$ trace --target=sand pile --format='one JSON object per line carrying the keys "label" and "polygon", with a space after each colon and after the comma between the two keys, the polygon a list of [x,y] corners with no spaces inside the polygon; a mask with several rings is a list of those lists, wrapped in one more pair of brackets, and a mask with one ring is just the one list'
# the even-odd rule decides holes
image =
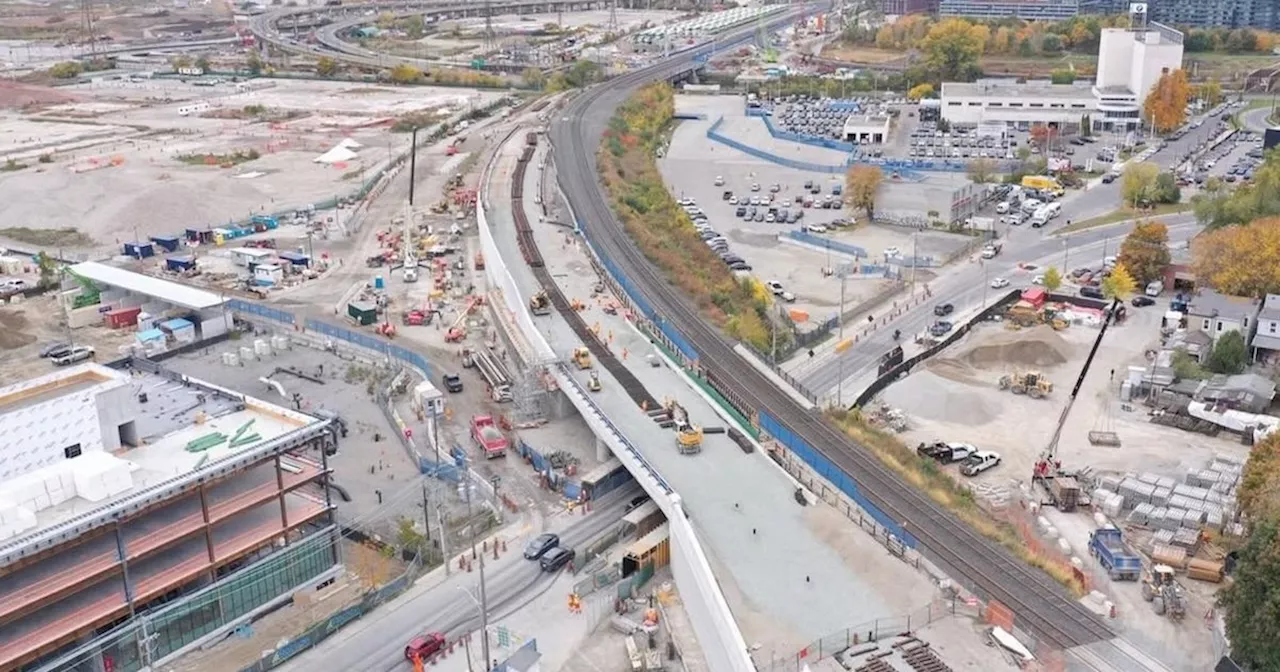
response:
{"label": "sand pile", "polygon": [[1014,331],[985,331],[975,333],[967,349],[954,358],[977,368],[1004,370],[1014,367],[1047,367],[1067,363],[1073,347],[1048,326],[1041,325],[1033,328]]}
{"label": "sand pile", "polygon": [[36,335],[22,331],[29,325],[26,316],[14,310],[6,309],[0,312],[0,350],[8,350],[20,348],[36,341]]}
{"label": "sand pile", "polygon": [[988,396],[976,393],[969,385],[937,374],[927,368],[918,370],[886,388],[880,397],[884,403],[903,410],[908,416],[932,421],[970,425],[979,425],[992,421],[1001,412],[1000,404]]}

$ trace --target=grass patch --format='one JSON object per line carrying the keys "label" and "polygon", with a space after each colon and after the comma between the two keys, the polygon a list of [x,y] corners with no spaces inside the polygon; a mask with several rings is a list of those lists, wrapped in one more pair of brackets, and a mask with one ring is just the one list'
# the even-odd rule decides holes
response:
{"label": "grass patch", "polygon": [[10,227],[0,229],[0,236],[20,242],[45,247],[66,247],[70,248],[87,247],[95,245],[95,241],[89,236],[74,228],[48,229],[34,229],[27,227]]}
{"label": "grass patch", "polygon": [[1159,204],[1150,209],[1133,208],[1126,206],[1110,213],[1089,219],[1076,221],[1058,231],[1061,233],[1068,233],[1130,220],[1149,218],[1191,211],[1195,206],[1190,203],[1179,203],[1175,204]]}
{"label": "grass patch", "polygon": [[851,438],[869,450],[910,484],[950,511],[977,532],[1001,545],[1028,565],[1038,568],[1066,587],[1077,597],[1083,595],[1084,587],[1076,580],[1072,570],[1057,559],[1043,554],[1038,554],[1029,548],[1014,526],[1006,522],[996,520],[979,506],[972,493],[943,471],[935,461],[919,457],[915,452],[894,435],[868,423],[859,410],[832,409],[827,412],[827,418],[840,428]]}
{"label": "grass patch", "polygon": [[214,165],[225,168],[245,163],[260,158],[260,153],[255,149],[247,149],[224,154],[191,154],[176,156],[177,160],[188,165]]}
{"label": "grass patch", "polygon": [[643,87],[620,106],[611,120],[598,152],[598,166],[613,209],[636,245],[664,274],[671,283],[692,299],[703,315],[730,335],[764,351],[768,351],[775,329],[779,349],[785,349],[791,338],[790,332],[774,324],[769,317],[770,293],[755,279],[736,277],[712,250],[701,241],[689,218],[668,191],[658,170],[654,158],[673,119],[674,107],[672,90],[669,85],[659,83]]}

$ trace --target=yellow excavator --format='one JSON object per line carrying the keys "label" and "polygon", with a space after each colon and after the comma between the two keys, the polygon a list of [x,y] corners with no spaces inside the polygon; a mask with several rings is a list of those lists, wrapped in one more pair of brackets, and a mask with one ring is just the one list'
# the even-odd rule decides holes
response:
{"label": "yellow excavator", "polygon": [[530,312],[536,316],[542,316],[550,314],[551,310],[551,303],[545,291],[538,291],[529,301]]}
{"label": "yellow excavator", "polygon": [[574,362],[580,370],[584,370],[592,368],[592,360],[589,350],[585,347],[578,347],[573,351],[572,358]]}
{"label": "yellow excavator", "polygon": [[681,454],[695,454],[700,452],[703,439],[703,432],[702,428],[690,422],[687,411],[674,400],[668,400],[666,407],[674,424],[674,428],[676,432],[677,448]]}

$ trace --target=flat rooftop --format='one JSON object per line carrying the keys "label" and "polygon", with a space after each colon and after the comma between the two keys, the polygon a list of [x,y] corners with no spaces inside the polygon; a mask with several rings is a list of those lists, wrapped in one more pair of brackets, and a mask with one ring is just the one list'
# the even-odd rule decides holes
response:
{"label": "flat rooftop", "polygon": [[1070,84],[1056,85],[1045,82],[1019,82],[1015,80],[983,80],[975,83],[961,83],[943,82],[941,94],[943,98],[950,96],[973,98],[978,97],[1012,99],[1040,98],[1067,99],[1094,98],[1092,87],[1086,84]]}
{"label": "flat rooftop", "polygon": [[[131,397],[146,394],[146,403],[139,403],[134,421],[139,445],[112,451],[94,450],[0,482],[4,503],[19,506],[34,514],[34,527],[25,524],[19,533],[0,543],[0,567],[5,563],[5,555],[87,514],[106,511],[179,478],[214,469],[225,458],[248,454],[298,429],[324,422],[307,415],[188,378],[189,386],[182,383],[183,378],[169,372],[116,371],[92,364],[65,370],[64,380],[74,381],[108,372],[132,387]],[[226,438],[205,450],[188,450],[190,442],[219,433]],[[230,440],[240,432],[251,439],[232,447]],[[9,386],[0,391],[0,414],[10,410],[2,405]],[[94,403],[94,398],[86,395],[80,403]],[[80,390],[83,382],[62,389]],[[60,484],[61,497],[54,495]]]}
{"label": "flat rooftop", "polygon": [[152,297],[193,310],[200,310],[215,307],[225,303],[227,299],[215,293],[97,262],[89,261],[72,266],[71,270],[77,275],[96,282]]}
{"label": "flat rooftop", "polygon": [[[127,374],[93,363],[78,366],[56,370],[50,374],[8,385],[0,388],[0,414],[10,413],[57,398],[85,392],[100,392],[127,384],[130,378]],[[0,481],[4,478],[4,472],[0,469]]]}

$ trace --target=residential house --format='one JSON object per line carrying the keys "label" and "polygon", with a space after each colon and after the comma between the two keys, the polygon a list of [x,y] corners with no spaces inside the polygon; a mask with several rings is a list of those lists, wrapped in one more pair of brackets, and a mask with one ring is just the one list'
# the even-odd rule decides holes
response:
{"label": "residential house", "polygon": [[1254,361],[1260,363],[1280,363],[1280,295],[1274,294],[1268,294],[1257,317],[1257,330],[1251,342],[1253,350]]}
{"label": "residential house", "polygon": [[1198,290],[1188,303],[1187,312],[1187,331],[1202,331],[1216,342],[1217,338],[1229,331],[1239,331],[1247,343],[1255,326],[1261,303],[1255,299],[1226,295],[1207,288]]}

